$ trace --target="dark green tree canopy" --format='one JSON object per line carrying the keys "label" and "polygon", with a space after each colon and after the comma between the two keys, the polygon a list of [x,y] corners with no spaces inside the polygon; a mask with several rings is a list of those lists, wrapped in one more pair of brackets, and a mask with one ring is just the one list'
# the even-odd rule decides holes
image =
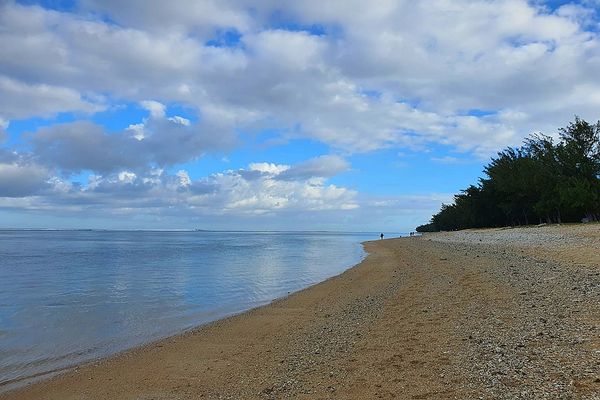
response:
{"label": "dark green tree canopy", "polygon": [[536,224],[542,222],[578,222],[584,218],[590,221],[598,221],[600,216],[600,121],[595,124],[591,124],[575,116],[575,121],[559,131],[559,140],[556,144],[551,137],[539,133],[529,136],[521,147],[504,149],[484,167],[485,177],[481,178],[477,186],[472,185],[455,196],[453,204],[444,204],[439,212],[432,217],[430,223],[417,227],[417,231],[421,232],[489,227]]}

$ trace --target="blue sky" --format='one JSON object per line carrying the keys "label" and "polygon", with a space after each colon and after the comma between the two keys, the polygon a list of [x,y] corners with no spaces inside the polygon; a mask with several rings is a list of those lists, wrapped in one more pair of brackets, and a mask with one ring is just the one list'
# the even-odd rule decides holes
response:
{"label": "blue sky", "polygon": [[452,195],[477,180],[489,158],[504,147],[518,145],[527,134],[540,131],[553,136],[576,115],[595,122],[600,104],[600,50],[598,1],[530,1],[382,1],[376,8],[360,1],[304,2],[188,1],[4,1],[0,8],[0,228],[311,229],[408,231],[427,220]]}

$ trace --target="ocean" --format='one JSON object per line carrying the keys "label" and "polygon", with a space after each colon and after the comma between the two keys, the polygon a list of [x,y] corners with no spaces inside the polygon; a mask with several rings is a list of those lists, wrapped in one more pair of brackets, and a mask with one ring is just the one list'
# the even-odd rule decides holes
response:
{"label": "ocean", "polygon": [[21,384],[31,377],[42,376],[181,332],[196,326],[259,306],[338,274],[361,260],[365,255],[360,242],[378,239],[378,233],[286,232],[138,231],[52,231],[0,230],[0,391]]}

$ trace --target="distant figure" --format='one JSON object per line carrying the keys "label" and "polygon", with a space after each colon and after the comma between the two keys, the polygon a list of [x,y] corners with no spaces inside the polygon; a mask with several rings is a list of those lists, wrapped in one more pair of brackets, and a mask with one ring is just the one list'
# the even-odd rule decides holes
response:
{"label": "distant figure", "polygon": [[380,236],[381,241],[384,237],[384,235],[382,232],[380,235]]}

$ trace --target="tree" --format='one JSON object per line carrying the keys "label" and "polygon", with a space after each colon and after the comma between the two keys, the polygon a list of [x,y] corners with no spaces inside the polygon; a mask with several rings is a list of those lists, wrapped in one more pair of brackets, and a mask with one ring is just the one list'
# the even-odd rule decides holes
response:
{"label": "tree", "polygon": [[524,147],[530,158],[534,161],[531,166],[531,176],[530,183],[534,192],[538,194],[537,200],[533,206],[534,211],[538,217],[540,222],[544,220],[549,223],[555,221],[560,223],[560,210],[562,205],[560,199],[559,192],[560,174],[560,166],[557,159],[556,150],[556,146],[551,137],[540,134],[534,134],[525,140]]}
{"label": "tree", "polygon": [[452,230],[476,227],[490,227],[504,225],[524,225],[545,221],[549,222],[578,221],[584,216],[589,220],[599,220],[600,214],[600,121],[595,124],[590,124],[576,116],[574,122],[559,130],[559,140],[556,144],[551,137],[538,133],[526,138],[522,147],[504,149],[484,167],[485,178],[480,178],[478,186],[472,185],[455,196],[453,204],[443,204],[440,211],[432,217],[430,223],[419,227],[419,231],[442,230]]}
{"label": "tree", "polygon": [[557,149],[558,160],[560,165],[562,178],[560,190],[561,198],[565,203],[569,205],[573,214],[579,214],[584,213],[590,220],[597,220],[600,209],[598,202],[600,195],[600,187],[598,179],[600,172],[600,121],[592,125],[576,116],[575,121],[571,123],[565,128],[560,128],[560,134],[561,142]]}

